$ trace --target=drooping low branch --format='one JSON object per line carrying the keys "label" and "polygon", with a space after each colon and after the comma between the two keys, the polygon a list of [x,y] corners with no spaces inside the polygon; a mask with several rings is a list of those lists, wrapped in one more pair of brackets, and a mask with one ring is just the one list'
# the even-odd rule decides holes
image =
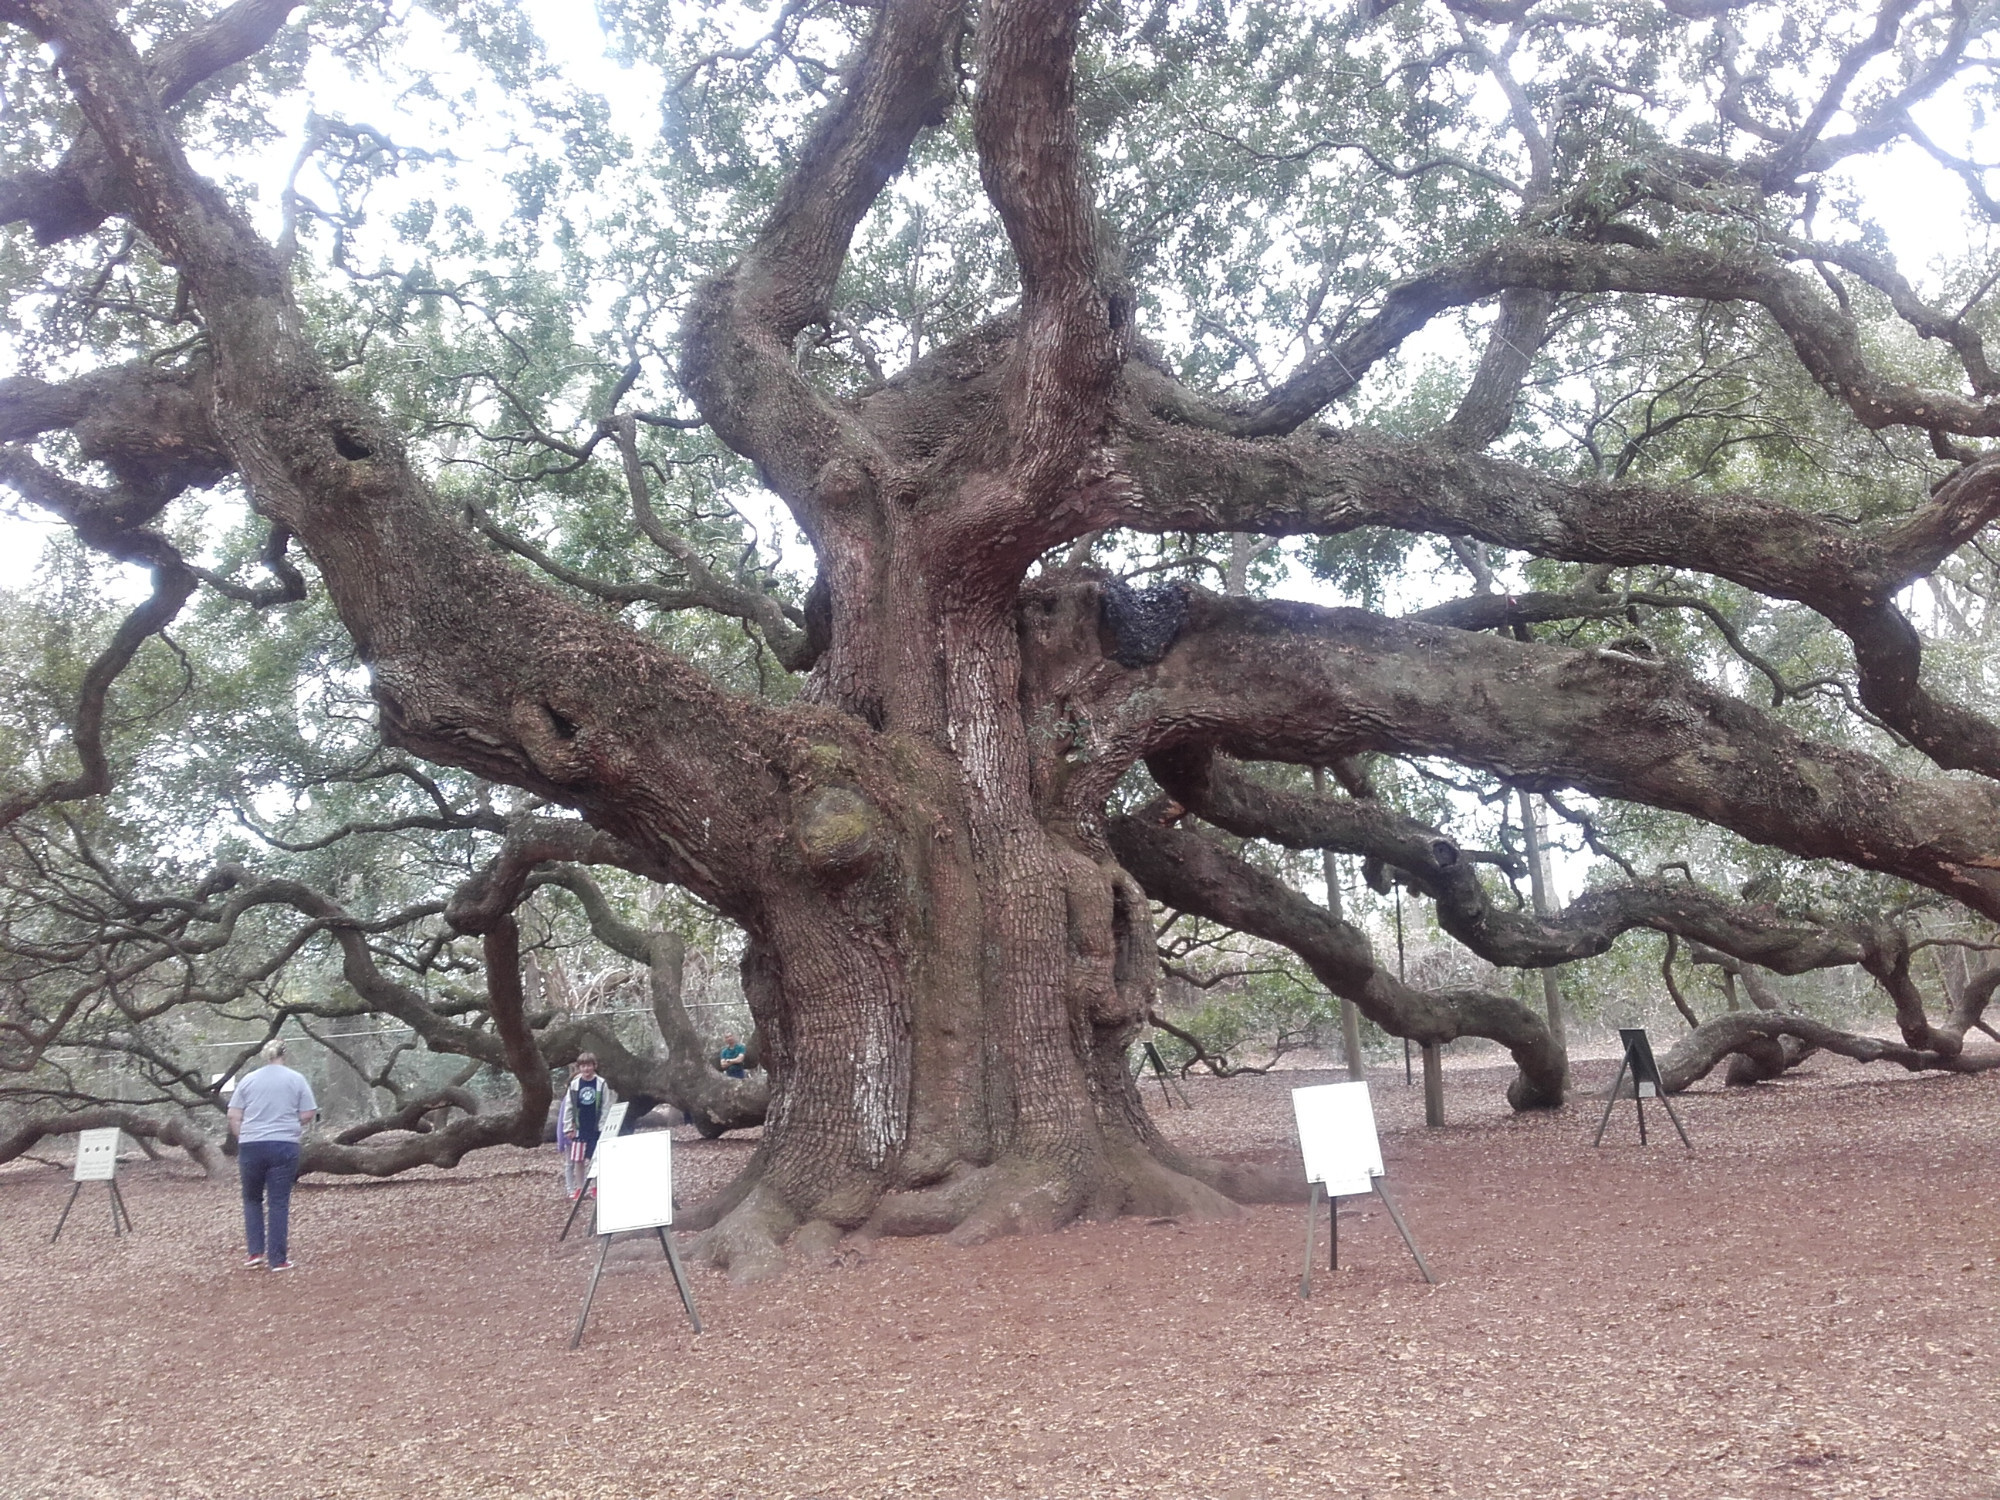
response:
{"label": "drooping low branch", "polygon": [[1332,798],[1281,789],[1256,780],[1229,760],[1192,745],[1155,756],[1147,763],[1156,780],[1190,811],[1234,835],[1268,840],[1286,847],[1330,849],[1379,861],[1404,872],[1416,889],[1436,901],[1440,926],[1479,956],[1504,967],[1550,967],[1607,952],[1622,933],[1638,928],[1671,933],[1787,974],[1857,964],[1883,940],[1874,927],[1787,918],[1774,908],[1718,896],[1686,880],[1656,878],[1585,891],[1560,911],[1545,915],[1499,906],[1480,880],[1477,865],[1439,831],[1373,800]]}
{"label": "drooping low branch", "polygon": [[0,801],[0,828],[5,828],[33,808],[102,795],[111,788],[113,777],[104,742],[105,717],[111,688],[147,640],[167,628],[195,589],[196,578],[187,569],[164,563],[153,569],[153,593],[129,614],[85,673],[73,719],[73,744],[80,768],[75,776],[49,778],[37,789],[23,789]]}
{"label": "drooping low branch", "polygon": [[1540,1017],[1514,998],[1468,988],[1426,991],[1407,986],[1376,964],[1365,936],[1355,927],[1234,855],[1212,836],[1162,825],[1157,807],[1110,820],[1105,829],[1111,848],[1151,898],[1292,949],[1332,993],[1349,1000],[1386,1032],[1426,1043],[1443,1043],[1461,1036],[1483,1036],[1507,1046],[1521,1071],[1508,1092],[1516,1108],[1546,1107],[1561,1103],[1567,1061]]}
{"label": "drooping low branch", "polygon": [[[762,1070],[738,1080],[712,1066],[713,1053],[691,1020],[684,1001],[684,942],[670,930],[644,930],[619,918],[594,881],[576,868],[557,867],[540,873],[542,883],[563,888],[578,900],[598,941],[645,968],[651,1010],[665,1046],[664,1057],[640,1057],[628,1052],[615,1038],[597,1034],[600,1070],[622,1091],[652,1097],[678,1108],[706,1135],[715,1136],[732,1129],[752,1128],[764,1122],[770,1094],[769,1080]],[[544,1034],[551,1049],[557,1049],[555,1028]],[[753,1036],[751,1053],[758,1050]]]}
{"label": "drooping low branch", "polygon": [[1730,1054],[1755,1053],[1759,1047],[1790,1037],[1808,1046],[1865,1062],[1891,1061],[1911,1071],[1983,1072],[2000,1067],[2000,1050],[1974,1054],[1937,1052],[1849,1032],[1797,1014],[1761,1011],[1733,1011],[1710,1020],[1682,1039],[1659,1063],[1663,1087],[1669,1092],[1679,1092],[1696,1083]]}
{"label": "drooping low branch", "polygon": [[395,1141],[358,1144],[322,1139],[309,1140],[302,1151],[300,1172],[389,1176],[417,1165],[453,1166],[469,1152],[491,1145],[539,1145],[553,1099],[550,1070],[527,1019],[520,970],[520,928],[511,917],[494,922],[482,937],[487,984],[487,1000],[504,1066],[520,1090],[515,1107],[469,1114],[433,1130],[404,1132]]}
{"label": "drooping low branch", "polygon": [[88,1130],[116,1127],[133,1136],[159,1142],[183,1150],[212,1178],[222,1170],[223,1157],[215,1142],[186,1118],[158,1115],[114,1105],[102,1104],[78,1110],[39,1117],[19,1125],[0,1139],[0,1164],[25,1154],[43,1140]]}

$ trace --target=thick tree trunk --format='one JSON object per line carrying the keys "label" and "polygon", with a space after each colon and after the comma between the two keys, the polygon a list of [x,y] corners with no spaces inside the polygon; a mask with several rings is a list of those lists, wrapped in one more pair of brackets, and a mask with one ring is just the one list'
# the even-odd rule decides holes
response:
{"label": "thick tree trunk", "polygon": [[[881,1235],[948,1231],[963,1242],[1122,1212],[1219,1215],[1235,1211],[1224,1193],[1283,1193],[1285,1183],[1182,1160],[1152,1129],[1124,1061],[1154,995],[1157,963],[1146,895],[1100,843],[1054,820],[1036,797],[1037,777],[1019,705],[1019,646],[1010,611],[998,602],[924,620],[904,599],[898,611],[871,610],[870,661],[843,650],[838,628],[816,687],[882,722],[897,778],[890,783],[830,742],[811,747],[812,787],[794,787],[793,877],[768,891],[755,918],[743,973],[772,1085],[763,1142],[747,1181],[707,1213],[718,1221],[703,1248],[738,1274],[758,1275],[780,1264],[776,1245],[803,1228],[807,1246],[849,1230]],[[921,673],[908,669],[930,641]]]}

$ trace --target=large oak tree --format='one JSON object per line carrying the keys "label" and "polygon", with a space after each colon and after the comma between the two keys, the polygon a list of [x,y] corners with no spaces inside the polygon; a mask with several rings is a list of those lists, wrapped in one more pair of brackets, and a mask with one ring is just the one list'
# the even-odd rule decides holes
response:
{"label": "large oak tree", "polygon": [[[636,338],[571,438],[514,388],[516,488],[614,474],[632,544],[665,561],[667,579],[582,562],[441,477],[439,437],[357,373],[299,253],[300,203],[267,239],[241,195],[191,165],[180,134],[251,86],[276,89],[321,26],[364,50],[366,5],[292,21],[292,0],[246,0],[208,14],[121,12],[102,0],[0,0],[24,90],[0,203],[17,236],[155,276],[125,363],[52,358],[0,385],[0,482],[153,581],[78,684],[71,768],[7,788],[13,828],[110,791],[110,690],[202,590],[266,612],[323,590],[366,680],[397,765],[435,801],[391,829],[485,838],[454,896],[368,924],[310,885],[231,865],[172,899],[141,896],[82,858],[104,940],[11,949],[36,977],[82,970],[71,1010],[18,1009],[9,1055],[36,1058],[104,978],[219,949],[247,913],[278,907],[303,921],[262,978],[311,939],[331,940],[362,1003],[519,1080],[514,1107],[384,1145],[451,1098],[429,1093],[315,1159],[328,1170],[384,1170],[538,1132],[561,1036],[523,998],[518,908],[531,890],[570,890],[605,941],[655,973],[662,1023],[679,1027],[676,941],[619,917],[583,865],[681,888],[738,925],[768,1089],[658,1078],[721,1125],[764,1118],[755,1165],[696,1221],[717,1258],[754,1273],[794,1231],[996,1234],[1093,1214],[1215,1212],[1281,1183],[1174,1151],[1149,1123],[1125,1064],[1157,991],[1155,902],[1283,944],[1384,1029],[1425,1041],[1488,1036],[1513,1052],[1518,1107],[1560,1102],[1567,1059],[1542,1016],[1507,993],[1403,984],[1353,925],[1269,875],[1240,840],[1357,854],[1435,902],[1441,926],[1491,962],[1535,969],[1601,952],[1634,927],[1669,933],[1739,967],[1865,966],[1893,997],[1902,1040],[1876,1041],[1765,1007],[1700,1027],[1669,1062],[1680,1083],[1734,1051],[1782,1068],[1787,1044],[1962,1069],[1994,977],[1975,974],[1937,1019],[1913,977],[1908,921],[1798,910],[1636,872],[1547,915],[1508,908],[1472,851],[1379,796],[1371,756],[1455,764],[1497,786],[1648,808],[2000,919],[2000,740],[1975,669],[1941,683],[1904,601],[1919,580],[1980,595],[1983,533],[2000,508],[2000,381],[1984,354],[1990,276],[1927,301],[1844,197],[1847,164],[1895,149],[1928,152],[1992,215],[1984,168],[1920,128],[1932,100],[1972,110],[1991,86],[1991,17],[1963,0],[1892,0],[1866,13],[1704,0],[1602,6],[1409,0],[1348,12],[1158,3],[1142,14],[1060,0],[786,5],[763,40],[695,55],[654,7],[607,7],[631,51],[682,49],[666,146],[730,247],[679,303],[672,393],[653,411],[629,398],[668,371]],[[1443,541],[1470,592],[1406,616],[1120,578],[1136,549],[1217,546],[1235,585],[1268,538],[1309,540],[1330,573],[1383,537]],[[817,565],[803,599],[664,511],[665,441],[720,442],[790,511]],[[456,1011],[385,972],[370,934],[420,916],[481,944],[484,993]],[[263,584],[196,563],[174,532],[175,509],[213,485],[239,485],[265,527]],[[719,615],[797,686],[755,684],[630,609]],[[1390,399],[1367,395],[1434,328],[1484,340]],[[1748,637],[1808,611],[1831,665],[1808,681]],[[394,167],[393,142],[314,115],[303,154],[344,151],[355,174]],[[461,772],[527,796],[467,809],[430,778]],[[1621,633],[1645,617],[1693,621],[1700,652]],[[648,258],[687,251],[625,223],[634,298]],[[505,10],[439,6],[470,34],[505,28]],[[1269,766],[1326,768],[1337,790],[1313,792]],[[944,256],[952,297],[916,296]],[[393,287],[443,296],[413,268]],[[17,317],[44,291],[16,277]]]}

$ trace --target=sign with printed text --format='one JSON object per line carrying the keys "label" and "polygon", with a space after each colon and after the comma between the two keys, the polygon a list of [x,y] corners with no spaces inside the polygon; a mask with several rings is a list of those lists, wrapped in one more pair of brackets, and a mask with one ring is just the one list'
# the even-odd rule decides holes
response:
{"label": "sign with printed text", "polygon": [[608,1110],[600,1133],[599,1142],[586,1175],[586,1180],[595,1180],[599,1174],[599,1167],[605,1142],[618,1137],[622,1128],[628,1106],[624,1101],[614,1105]]}
{"label": "sign with printed text", "polygon": [[1364,1195],[1373,1191],[1374,1180],[1385,1173],[1367,1082],[1355,1081],[1295,1089],[1292,1093],[1307,1183],[1322,1182],[1329,1197]]}
{"label": "sign with printed text", "polygon": [[79,1131],[73,1179],[77,1182],[114,1179],[121,1133],[117,1127]]}
{"label": "sign with printed text", "polygon": [[595,1160],[599,1170],[598,1176],[595,1232],[602,1235],[673,1224],[671,1134],[665,1130],[636,1135],[601,1139]]}

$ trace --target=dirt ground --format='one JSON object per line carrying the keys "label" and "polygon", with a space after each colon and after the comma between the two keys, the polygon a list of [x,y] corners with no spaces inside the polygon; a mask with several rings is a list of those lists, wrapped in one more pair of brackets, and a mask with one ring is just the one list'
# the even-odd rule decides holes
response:
{"label": "dirt ground", "polygon": [[[704,1334],[690,1332],[656,1241],[617,1241],[581,1352],[566,1349],[596,1248],[562,1228],[553,1153],[491,1152],[460,1172],[301,1185],[290,1277],[241,1271],[234,1182],[207,1183],[188,1167],[127,1161],[120,1178],[139,1233],[117,1240],[95,1183],[56,1245],[48,1239],[69,1188],[66,1169],[23,1161],[0,1171],[0,1495],[52,1500],[319,1500],[323,1497],[928,1497],[1295,1496],[1750,1500],[1840,1496],[2000,1499],[2000,1076],[1920,1078],[1816,1058],[1801,1077],[1743,1092],[1705,1084],[1681,1103],[1696,1154],[1666,1136],[1641,1149],[1628,1102],[1601,1150],[1589,1146],[1599,1110],[1586,1099],[1555,1115],[1511,1116],[1501,1067],[1451,1071],[1448,1127],[1428,1132],[1398,1067],[1373,1079],[1391,1183],[1442,1285],[1427,1287],[1373,1200],[1346,1200],[1338,1273],[1315,1270],[1313,1299],[1301,1301],[1302,1209],[1261,1207],[1231,1222],[1120,1221],[962,1251],[935,1241],[877,1241],[753,1288],[692,1268]],[[1332,1073],[1191,1082],[1194,1108],[1161,1114],[1172,1134],[1208,1149],[1296,1162],[1288,1089]],[[752,1145],[676,1141],[683,1198],[726,1180]],[[1610,1063],[1578,1065],[1585,1085],[1605,1086]]]}

